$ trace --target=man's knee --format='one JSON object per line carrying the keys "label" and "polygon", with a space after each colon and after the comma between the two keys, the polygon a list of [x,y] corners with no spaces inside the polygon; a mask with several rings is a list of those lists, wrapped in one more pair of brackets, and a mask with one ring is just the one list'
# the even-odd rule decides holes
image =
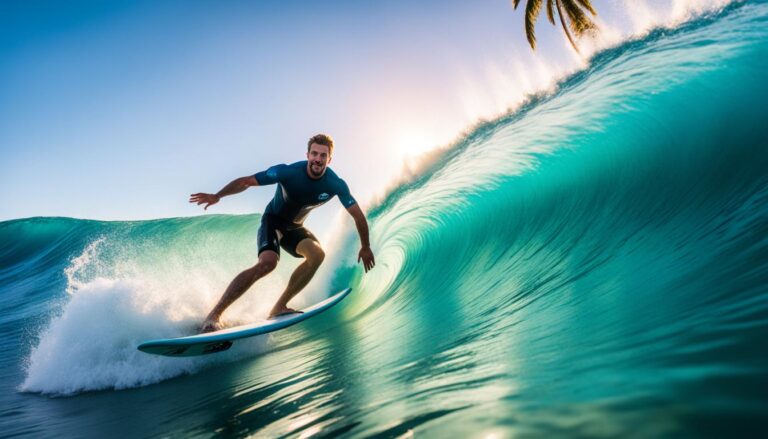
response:
{"label": "man's knee", "polygon": [[310,238],[306,238],[297,245],[296,251],[300,256],[304,257],[307,263],[314,268],[318,268],[325,258],[325,254],[318,242]]}
{"label": "man's knee", "polygon": [[319,267],[322,263],[325,257],[325,252],[319,246],[315,246],[315,247],[312,251],[307,253],[306,259],[309,264],[315,267]]}
{"label": "man's knee", "polygon": [[259,275],[264,275],[269,273],[275,269],[277,265],[279,258],[275,252],[271,251],[265,251],[260,255],[259,260],[254,268]]}

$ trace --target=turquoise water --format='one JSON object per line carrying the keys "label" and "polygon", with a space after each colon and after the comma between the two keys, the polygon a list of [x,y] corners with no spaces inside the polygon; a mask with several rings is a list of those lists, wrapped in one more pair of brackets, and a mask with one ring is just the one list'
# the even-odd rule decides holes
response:
{"label": "turquoise water", "polygon": [[[342,304],[321,316],[271,336],[255,338],[225,353],[194,359],[151,357],[134,350],[140,340],[184,334],[204,314],[234,273],[252,263],[259,216],[211,216],[136,222],[104,222],[58,218],[24,219],[0,223],[1,383],[0,426],[5,436],[105,436],[119,432],[126,436],[308,436],[549,437],[760,437],[768,428],[768,72],[768,4],[747,2],[597,54],[586,69],[563,81],[554,93],[534,97],[519,110],[479,126],[368,212],[377,267],[365,276],[355,262],[357,240],[349,229],[336,236],[319,279],[300,299],[309,304],[348,284],[355,290]],[[259,284],[231,311],[230,320],[245,321],[267,311],[295,262],[286,260],[271,279]]]}

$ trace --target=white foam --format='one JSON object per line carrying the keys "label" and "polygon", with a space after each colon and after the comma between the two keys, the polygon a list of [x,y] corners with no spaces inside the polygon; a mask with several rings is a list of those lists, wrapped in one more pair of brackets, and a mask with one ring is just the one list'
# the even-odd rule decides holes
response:
{"label": "white foam", "polygon": [[[213,363],[228,362],[265,351],[268,347],[267,337],[256,337],[246,343],[238,343],[229,351],[210,356],[187,358],[171,358],[150,355],[137,350],[137,345],[146,340],[189,335],[218,300],[227,284],[242,267],[238,267],[232,260],[247,259],[241,254],[221,262],[225,256],[203,245],[192,253],[173,255],[184,251],[178,247],[164,248],[166,243],[160,243],[154,248],[135,248],[102,237],[92,243],[66,269],[68,298],[39,336],[39,343],[32,350],[26,362],[26,378],[18,390],[68,396],[85,390],[120,389],[146,385],[197,371]],[[285,286],[287,276],[296,264],[288,262],[261,281],[225,312],[224,320],[233,323],[249,322],[266,315]],[[154,251],[158,257],[148,257]]]}
{"label": "white foam", "polygon": [[54,318],[41,336],[39,345],[33,350],[28,361],[27,376],[20,390],[58,394],[72,394],[82,391],[112,388],[119,389],[144,385],[193,371],[200,366],[199,362],[182,359],[168,359],[149,356],[137,350],[136,346],[142,341],[162,335],[168,337],[183,335],[183,325],[193,322],[175,322],[169,319],[163,309],[157,307],[147,310],[139,301],[143,288],[140,283],[133,281],[121,281],[99,278],[83,285],[74,292],[60,316]]}

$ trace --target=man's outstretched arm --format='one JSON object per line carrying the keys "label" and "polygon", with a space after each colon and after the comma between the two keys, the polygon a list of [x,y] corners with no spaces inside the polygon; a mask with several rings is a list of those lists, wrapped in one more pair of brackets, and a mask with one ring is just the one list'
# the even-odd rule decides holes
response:
{"label": "man's outstretched arm", "polygon": [[208,207],[217,203],[222,197],[239,193],[252,186],[258,186],[259,184],[254,175],[235,179],[215,194],[201,193],[192,194],[190,197],[189,202],[199,204],[197,205],[205,204],[204,208],[206,211]]}
{"label": "man's outstretched arm", "polygon": [[374,256],[370,247],[369,236],[369,231],[367,221],[364,214],[358,204],[354,204],[346,209],[354,219],[361,241],[361,248],[358,255],[358,263],[362,259],[364,266],[366,272],[373,268],[375,264]]}

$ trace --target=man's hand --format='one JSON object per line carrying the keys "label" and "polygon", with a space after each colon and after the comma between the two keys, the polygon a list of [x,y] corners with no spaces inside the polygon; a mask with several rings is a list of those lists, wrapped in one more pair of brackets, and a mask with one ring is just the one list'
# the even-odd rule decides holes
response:
{"label": "man's hand", "polygon": [[215,204],[219,202],[220,198],[218,195],[214,194],[201,193],[191,194],[189,201],[191,203],[195,203],[198,205],[205,204],[204,209],[205,211],[210,206]]}
{"label": "man's hand", "polygon": [[362,259],[366,273],[375,266],[374,256],[372,250],[368,247],[362,247],[359,252],[358,259],[358,263]]}
{"label": "man's hand", "polygon": [[206,211],[208,207],[219,202],[222,197],[242,192],[243,191],[252,186],[260,186],[254,175],[238,178],[228,184],[216,194],[198,193],[190,195],[189,203],[205,204],[204,208]]}

